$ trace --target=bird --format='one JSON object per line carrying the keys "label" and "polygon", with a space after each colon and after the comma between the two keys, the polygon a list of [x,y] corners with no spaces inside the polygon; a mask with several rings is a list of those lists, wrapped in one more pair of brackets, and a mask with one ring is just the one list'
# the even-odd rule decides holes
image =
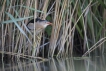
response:
{"label": "bird", "polygon": [[[31,20],[26,24],[28,25],[26,25],[29,30],[33,33],[34,33],[34,29],[35,27],[35,31],[36,35],[35,33],[35,39],[36,41],[34,43],[34,47],[39,47],[40,45],[41,38],[42,34],[41,36],[42,32],[42,30],[44,30],[48,25],[52,25],[52,23],[46,20],[43,20],[39,18],[36,18]],[[32,55],[33,57],[36,53],[37,56],[39,52],[39,48],[33,48]],[[35,22],[34,23],[34,21],[35,21]],[[34,26],[34,24],[35,24],[35,25]],[[39,31],[39,32],[38,33],[38,31]],[[41,33],[40,34],[40,32],[41,32]],[[33,41],[33,38],[32,39]]]}
{"label": "bird", "polygon": [[43,29],[44,30],[48,25],[52,25],[52,23],[48,22],[50,21],[39,19],[41,18],[35,18],[35,27],[34,26],[34,19],[30,20],[27,25],[27,28],[30,30],[34,30],[34,27],[36,30]]}
{"label": "bird", "polygon": [[[34,34],[34,29],[35,27],[35,32],[36,34],[35,35],[37,39],[38,39],[42,38],[40,37],[43,30],[44,32],[44,30],[48,25],[52,25],[52,23],[46,20],[43,20],[37,17],[38,18],[33,19],[28,22],[26,26],[28,26],[26,27],[30,30],[32,38]],[[34,21],[35,21],[35,22],[34,23]],[[35,24],[35,25],[34,26],[34,24]]]}

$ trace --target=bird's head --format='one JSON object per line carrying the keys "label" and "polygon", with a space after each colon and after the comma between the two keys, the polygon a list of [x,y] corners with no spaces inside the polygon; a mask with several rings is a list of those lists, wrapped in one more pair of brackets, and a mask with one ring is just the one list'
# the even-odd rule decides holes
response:
{"label": "bird's head", "polygon": [[50,22],[46,20],[42,20],[38,18],[36,18],[36,27],[40,27],[44,29],[45,28],[49,25],[52,25],[52,23],[50,23]]}
{"label": "bird's head", "polygon": [[[45,29],[48,25],[52,25],[52,23],[50,23],[50,22],[46,20],[42,20],[38,18],[36,18],[35,21],[35,28],[38,29],[38,28],[41,29]],[[28,28],[32,30],[33,28],[34,30],[34,19],[33,19],[29,21],[27,25]]]}

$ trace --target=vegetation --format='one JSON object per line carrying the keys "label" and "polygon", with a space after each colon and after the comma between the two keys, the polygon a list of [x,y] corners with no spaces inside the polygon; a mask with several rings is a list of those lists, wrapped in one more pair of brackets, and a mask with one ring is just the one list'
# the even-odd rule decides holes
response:
{"label": "vegetation", "polygon": [[[106,1],[104,0],[37,0],[11,0],[1,0],[0,5],[0,37],[0,52],[2,55],[2,59],[4,55],[5,54],[14,55],[20,57],[24,57],[39,58],[39,55],[42,55],[44,57],[46,54],[46,57],[54,57],[52,56],[61,57],[66,57],[71,56],[74,54],[79,53],[84,56],[91,53],[91,51],[93,55],[104,54],[105,52],[106,43],[105,45],[106,37],[106,33],[105,35],[106,25]],[[39,32],[39,34],[36,34],[37,32],[35,29],[33,34],[29,31],[26,26],[28,21],[33,18],[37,18],[35,17],[39,17],[42,19],[47,19],[53,23],[52,27],[48,26],[45,30],[46,31]]]}

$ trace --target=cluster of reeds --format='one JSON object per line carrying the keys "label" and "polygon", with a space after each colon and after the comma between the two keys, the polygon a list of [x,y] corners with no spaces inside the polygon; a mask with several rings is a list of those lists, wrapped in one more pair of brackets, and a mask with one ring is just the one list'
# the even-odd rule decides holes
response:
{"label": "cluster of reeds", "polygon": [[[105,0],[104,1],[98,0],[99,1],[93,0],[48,0],[5,0],[1,0],[0,5],[0,37],[0,53],[5,54],[3,53],[7,54],[25,57],[34,57],[39,55],[40,53],[43,54],[45,53],[45,48],[47,53],[46,56],[51,57],[55,56],[55,53],[57,57],[72,56],[74,48],[78,49],[81,48],[81,52],[83,52],[84,56],[93,51],[94,49],[96,54],[99,52],[100,53],[104,53],[105,45],[105,28],[106,20],[105,22],[106,16],[106,7]],[[44,32],[40,32],[39,35],[36,36],[36,30],[34,30],[34,35],[28,30],[26,26],[28,21],[33,18],[37,18],[35,17],[39,17],[42,19],[46,19],[52,20],[52,24],[53,23],[51,33],[50,32],[47,34],[51,34],[50,36],[46,36],[46,35]],[[44,30],[47,31],[47,33],[50,28],[50,27],[47,29]],[[44,37],[43,38],[43,39],[40,38]],[[45,40],[48,39],[48,41]],[[79,45],[80,43],[80,47]]]}

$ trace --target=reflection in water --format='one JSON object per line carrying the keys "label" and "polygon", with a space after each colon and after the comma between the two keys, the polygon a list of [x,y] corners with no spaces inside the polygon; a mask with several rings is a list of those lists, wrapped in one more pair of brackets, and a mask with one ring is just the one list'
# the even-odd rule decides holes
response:
{"label": "reflection in water", "polygon": [[105,68],[106,64],[106,60],[105,62],[106,59],[103,57],[92,57],[94,58],[88,57],[82,58],[78,58],[72,57],[74,58],[70,58],[56,59],[51,59],[47,61],[43,61],[43,62],[35,60],[29,60],[31,59],[27,60],[23,60],[22,58],[21,62],[19,59],[13,61],[9,61],[8,63],[4,61],[2,62],[0,62],[0,71],[106,71],[106,66]]}

